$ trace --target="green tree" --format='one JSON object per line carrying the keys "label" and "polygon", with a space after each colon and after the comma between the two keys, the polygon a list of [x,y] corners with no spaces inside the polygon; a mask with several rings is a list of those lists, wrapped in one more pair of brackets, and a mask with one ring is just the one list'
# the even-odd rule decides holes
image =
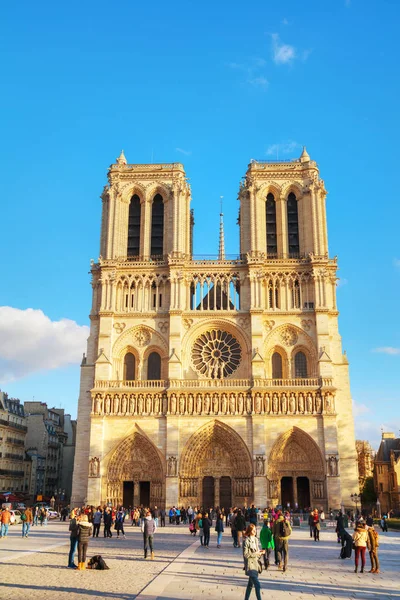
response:
{"label": "green tree", "polygon": [[369,477],[365,480],[361,496],[363,506],[364,505],[370,505],[376,503],[377,498],[374,486],[374,481],[373,477]]}

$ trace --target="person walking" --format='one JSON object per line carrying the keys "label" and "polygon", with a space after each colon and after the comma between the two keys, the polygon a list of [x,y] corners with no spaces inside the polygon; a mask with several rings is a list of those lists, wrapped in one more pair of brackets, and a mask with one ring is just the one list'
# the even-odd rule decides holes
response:
{"label": "person walking", "polygon": [[221,548],[222,535],[224,531],[223,515],[220,512],[217,516],[216,524],[215,526],[215,530],[217,533],[217,548]]}
{"label": "person walking", "polygon": [[370,573],[380,573],[380,568],[378,556],[379,538],[378,532],[375,529],[373,523],[368,527],[367,549],[368,547],[371,563],[371,568]]}
{"label": "person walking", "polygon": [[86,566],[86,558],[87,550],[92,530],[92,524],[90,523],[86,514],[80,516],[78,527],[78,570],[85,570]]}
{"label": "person walking", "polygon": [[230,517],[229,522],[231,529],[231,533],[233,540],[233,545],[236,549],[238,546],[238,538],[236,526],[236,518],[237,514],[235,510]]}
{"label": "person walking", "polygon": [[[21,515],[22,527],[22,537],[28,538],[29,534],[30,527],[32,526],[33,521],[33,517],[31,509],[28,507]],[[23,515],[26,519],[22,519]]]}
{"label": "person walking", "polygon": [[108,506],[105,510],[103,518],[104,524],[104,537],[107,538],[111,538],[112,536],[111,528],[112,522],[112,515],[111,510]]}
{"label": "person walking", "polygon": [[161,527],[165,527],[166,512],[165,509],[160,509],[159,513],[160,519]]}
{"label": "person walking", "polygon": [[288,519],[281,514],[275,522],[273,531],[274,535],[274,542],[277,548],[278,569],[284,572],[287,570],[288,563],[289,549],[289,538],[292,532],[292,530]]}
{"label": "person walking", "polygon": [[101,507],[99,506],[93,516],[93,539],[94,537],[98,538],[99,535],[101,522],[102,518],[102,514]]}
{"label": "person walking", "polygon": [[270,563],[269,558],[271,551],[275,549],[274,539],[271,530],[269,526],[268,515],[267,515],[260,533],[260,538],[261,548],[265,551],[264,556],[263,554],[265,570],[269,570],[268,569]]}
{"label": "person walking", "polygon": [[237,535],[237,547],[240,548],[243,541],[243,534],[246,528],[246,523],[245,518],[241,510],[242,509],[239,509],[236,516],[235,523]]}
{"label": "person walking", "polygon": [[259,549],[258,541],[256,535],[256,527],[254,524],[250,524],[247,528],[246,535],[243,545],[243,555],[245,567],[245,573],[249,578],[245,594],[245,600],[249,600],[253,586],[255,590],[257,600],[261,600],[261,588],[258,576],[258,569],[259,559],[264,553],[264,551]]}
{"label": "person walking", "polygon": [[353,541],[355,548],[355,568],[354,572],[357,573],[358,569],[359,562],[359,558],[361,555],[361,568],[360,572],[363,573],[366,561],[365,557],[368,537],[368,532],[365,527],[365,523],[363,519],[361,519],[357,522],[355,531],[353,534]]}
{"label": "person walking", "polygon": [[76,513],[77,512],[73,509],[70,514],[69,530],[70,532],[70,548],[68,560],[68,568],[75,569],[79,568],[75,565],[74,560],[75,555],[78,545],[78,523]]}
{"label": "person walking", "polygon": [[311,511],[309,515],[308,521],[310,534],[310,538],[312,539],[314,534],[314,511]]}
{"label": "person walking", "polygon": [[209,518],[208,513],[205,513],[203,518],[202,521],[204,536],[204,546],[209,549],[210,533],[210,529],[212,524],[212,520]]}
{"label": "person walking", "polygon": [[8,533],[8,531],[11,519],[11,514],[8,508],[6,507],[2,510],[1,517],[1,525],[0,538],[7,537]]}
{"label": "person walking", "polygon": [[124,528],[125,512],[122,506],[121,506],[118,511],[116,515],[115,524],[115,529],[117,532],[117,538],[119,538],[121,533],[124,538],[126,538],[124,530]]}
{"label": "person walking", "polygon": [[156,523],[152,517],[151,513],[152,512],[148,511],[142,523],[141,530],[143,534],[144,548],[144,559],[147,559],[148,547],[149,546],[151,554],[151,560],[154,560],[154,548],[153,543],[154,539],[154,535],[157,529]]}
{"label": "person walking", "polygon": [[314,540],[315,542],[320,541],[320,517],[317,509],[314,510],[313,523],[313,530]]}

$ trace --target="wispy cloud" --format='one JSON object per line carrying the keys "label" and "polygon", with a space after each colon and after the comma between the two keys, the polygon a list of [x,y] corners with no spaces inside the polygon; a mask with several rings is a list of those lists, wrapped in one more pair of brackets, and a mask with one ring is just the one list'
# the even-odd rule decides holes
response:
{"label": "wispy cloud", "polygon": [[285,18],[282,20],[282,24],[286,26],[290,25],[289,24],[289,22],[287,18]]}
{"label": "wispy cloud", "polygon": [[272,54],[274,62],[279,65],[284,64],[291,64],[296,57],[296,50],[294,46],[284,43],[280,41],[279,34],[274,33],[271,35],[272,39]]}
{"label": "wispy cloud", "polygon": [[190,156],[192,153],[192,151],[190,151],[177,147],[174,149],[178,152],[187,156]]}
{"label": "wispy cloud", "polygon": [[268,81],[264,76],[260,76],[258,77],[250,78],[248,79],[248,83],[254,86],[259,87],[267,87],[269,82]]}
{"label": "wispy cloud", "polygon": [[254,57],[248,60],[250,61],[245,63],[230,62],[225,65],[232,70],[243,72],[246,78],[245,83],[246,83],[254,87],[262,88],[266,89],[269,83],[264,71],[267,61],[260,57]]}
{"label": "wispy cloud", "polygon": [[353,414],[355,418],[360,416],[361,415],[366,414],[371,412],[371,409],[366,405],[367,404],[359,403],[353,400]]}
{"label": "wispy cloud", "polygon": [[279,157],[279,155],[286,154],[284,155],[290,154],[297,150],[301,148],[301,146],[298,142],[291,140],[288,141],[274,144],[273,144],[268,147],[265,153],[270,156],[275,156]]}
{"label": "wispy cloud", "polygon": [[346,7],[350,7],[351,4],[351,0],[345,0],[345,1],[344,3]]}
{"label": "wispy cloud", "polygon": [[392,347],[388,346],[390,347],[380,347],[373,349],[373,352],[386,354],[389,355],[400,355],[400,348]]}

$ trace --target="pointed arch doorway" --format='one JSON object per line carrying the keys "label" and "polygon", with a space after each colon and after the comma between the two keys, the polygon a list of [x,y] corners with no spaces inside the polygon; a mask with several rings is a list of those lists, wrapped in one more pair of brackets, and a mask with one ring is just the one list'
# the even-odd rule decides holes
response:
{"label": "pointed arch doorway", "polygon": [[218,507],[228,509],[234,505],[242,505],[251,503],[253,499],[253,466],[251,456],[243,439],[230,427],[215,419],[201,428],[190,437],[183,451],[180,463],[179,498],[179,503],[183,505],[191,504],[201,506],[205,509]]}

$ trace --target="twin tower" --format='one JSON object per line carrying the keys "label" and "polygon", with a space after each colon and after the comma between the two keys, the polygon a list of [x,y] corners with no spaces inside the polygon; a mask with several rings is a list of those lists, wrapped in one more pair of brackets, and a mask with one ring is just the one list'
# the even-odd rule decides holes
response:
{"label": "twin tower", "polygon": [[350,495],[357,487],[356,457],[347,358],[342,352],[337,322],[336,291],[336,260],[328,256],[324,182],[320,179],[317,165],[304,150],[300,158],[290,161],[251,161],[239,192],[240,254],[236,260],[225,259],[222,225],[219,255],[204,261],[193,256],[193,214],[190,208],[191,193],[182,164],[128,165],[123,152],[109,170],[109,184],[104,188],[99,262],[92,264],[93,300],[87,354],[82,362],[72,503],[160,506],[184,505],[229,507],[249,504],[336,508],[352,505]]}

